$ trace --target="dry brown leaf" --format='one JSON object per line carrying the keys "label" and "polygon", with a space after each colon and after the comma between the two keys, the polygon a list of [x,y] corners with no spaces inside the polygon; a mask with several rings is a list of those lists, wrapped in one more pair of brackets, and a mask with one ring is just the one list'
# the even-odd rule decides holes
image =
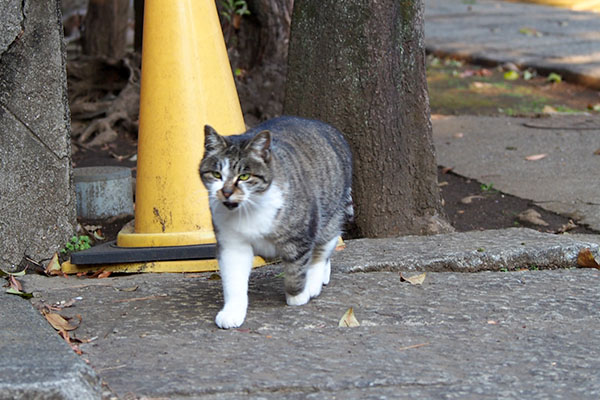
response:
{"label": "dry brown leaf", "polygon": [[543,226],[548,226],[549,224],[543,220],[540,213],[533,209],[528,209],[523,211],[517,215],[517,219],[522,222]]}
{"label": "dry brown leaf", "polygon": [[421,285],[424,281],[426,277],[426,272],[422,272],[424,273],[416,275],[409,277],[404,277],[400,272],[400,277],[401,281],[405,281],[410,283],[413,285]]}
{"label": "dry brown leaf", "polygon": [[[56,313],[48,312],[44,312],[43,315],[52,326],[58,331],[70,331],[78,328],[79,325],[73,325],[66,319],[62,316]],[[80,323],[81,321],[81,317],[79,317]]]}
{"label": "dry brown leaf", "polygon": [[117,288],[117,291],[128,292],[133,292],[137,290],[138,288],[137,284],[136,286],[124,288]]}
{"label": "dry brown leaf", "polygon": [[589,248],[583,248],[579,253],[577,259],[577,263],[580,267],[589,268],[595,268],[600,269],[600,265],[597,261]]}
{"label": "dry brown leaf", "polygon": [[446,174],[452,171],[454,167],[446,167],[442,168],[441,172],[443,173],[441,174]]}
{"label": "dry brown leaf", "polygon": [[12,288],[19,292],[22,292],[23,290],[21,283],[17,280],[15,276],[11,275],[9,275],[8,279],[10,288]]}
{"label": "dry brown leaf", "polygon": [[472,203],[474,199],[483,199],[486,197],[479,195],[470,195],[472,196],[467,196],[461,199],[460,202],[460,203],[465,204],[470,204]]}
{"label": "dry brown leaf", "polygon": [[600,148],[595,151],[594,152],[593,154],[596,155],[600,155]]}
{"label": "dry brown leaf", "polygon": [[63,275],[59,261],[57,252],[56,254],[55,252],[54,254],[50,261],[47,265],[44,272],[49,276],[59,275]]}
{"label": "dry brown leaf", "polygon": [[536,154],[525,157],[525,160],[530,161],[535,161],[540,160],[548,156],[548,154],[543,153],[541,154]]}
{"label": "dry brown leaf", "polygon": [[98,274],[97,278],[100,279],[109,277],[111,275],[111,271],[103,271],[99,274]]}
{"label": "dry brown leaf", "polygon": [[354,314],[353,309],[351,306],[344,314],[340,320],[338,326],[341,327],[356,327],[361,326],[359,322],[356,318]]}

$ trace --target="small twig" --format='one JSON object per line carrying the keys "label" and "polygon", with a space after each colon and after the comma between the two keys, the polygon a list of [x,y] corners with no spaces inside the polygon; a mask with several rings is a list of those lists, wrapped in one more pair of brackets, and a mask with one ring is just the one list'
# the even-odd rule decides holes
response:
{"label": "small twig", "polygon": [[169,295],[165,294],[161,294],[157,295],[154,295],[150,296],[133,298],[125,299],[114,300],[113,302],[117,303],[121,303],[139,301],[149,300],[158,298],[162,297],[166,297]]}
{"label": "small twig", "polygon": [[397,350],[402,351],[421,347],[431,344],[428,342],[424,343],[422,343],[408,346],[402,347],[399,349]]}

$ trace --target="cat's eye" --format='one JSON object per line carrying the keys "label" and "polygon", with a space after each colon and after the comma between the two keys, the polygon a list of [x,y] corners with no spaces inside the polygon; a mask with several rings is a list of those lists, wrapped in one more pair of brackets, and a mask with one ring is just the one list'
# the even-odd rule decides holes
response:
{"label": "cat's eye", "polygon": [[221,179],[222,177],[221,173],[216,171],[212,171],[212,173],[213,177],[217,179]]}
{"label": "cat's eye", "polygon": [[240,174],[238,177],[239,180],[242,181],[247,181],[250,177],[252,175],[245,173],[247,174]]}

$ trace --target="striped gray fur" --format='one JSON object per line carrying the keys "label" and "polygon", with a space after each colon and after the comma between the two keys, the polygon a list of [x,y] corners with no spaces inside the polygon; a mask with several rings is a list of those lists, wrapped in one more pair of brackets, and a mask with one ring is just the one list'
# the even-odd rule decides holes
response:
{"label": "striped gray fur", "polygon": [[[246,235],[252,243],[254,254],[266,257],[281,257],[285,274],[284,280],[286,295],[296,296],[305,289],[307,269],[319,261],[328,263],[333,248],[331,244],[340,234],[346,220],[352,216],[351,182],[352,176],[352,158],[350,149],[341,132],[322,122],[294,117],[281,117],[263,123],[241,135],[231,136],[220,136],[209,126],[205,126],[205,153],[199,169],[201,179],[208,190],[219,255],[232,240],[226,239]],[[259,214],[266,211],[258,208],[256,204],[265,204],[269,207],[276,207],[273,218],[264,222],[265,226],[258,220],[253,220],[249,213]],[[252,221],[259,235],[248,234],[243,223],[232,223],[230,217],[239,212],[239,221]],[[280,194],[281,202],[274,204],[264,202],[259,198],[275,191]]]}

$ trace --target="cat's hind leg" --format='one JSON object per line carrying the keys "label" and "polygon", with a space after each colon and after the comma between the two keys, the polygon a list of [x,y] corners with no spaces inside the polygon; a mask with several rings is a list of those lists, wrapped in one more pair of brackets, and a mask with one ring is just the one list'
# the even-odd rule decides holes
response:
{"label": "cat's hind leg", "polygon": [[[313,297],[319,294],[321,289],[320,285],[328,285],[330,280],[331,268],[330,258],[338,242],[338,235],[337,235],[323,245],[316,248],[313,257],[313,265],[317,266],[317,263],[319,263],[317,271],[321,271],[315,273],[315,279],[313,284],[316,286],[319,281],[319,288],[317,292]],[[313,294],[316,290],[312,290]]]}
{"label": "cat's hind leg", "polygon": [[307,282],[308,278],[308,268],[307,268],[312,257],[312,252],[306,252],[303,256],[296,260],[284,261],[284,269],[285,273],[284,278],[284,282],[287,304],[296,306],[306,304],[310,299]]}

